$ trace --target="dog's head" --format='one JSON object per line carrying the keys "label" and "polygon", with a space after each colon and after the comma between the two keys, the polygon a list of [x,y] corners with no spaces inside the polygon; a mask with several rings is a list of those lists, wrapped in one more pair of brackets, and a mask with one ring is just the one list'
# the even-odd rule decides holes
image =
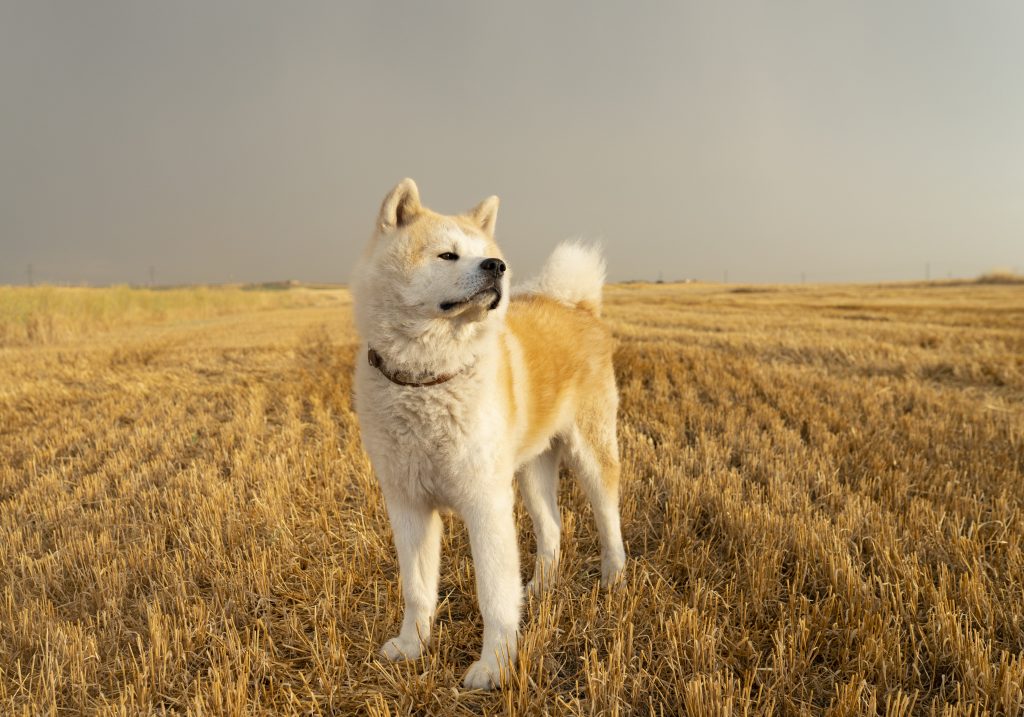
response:
{"label": "dog's head", "polygon": [[374,234],[358,268],[353,283],[358,328],[365,338],[378,344],[411,342],[426,348],[443,347],[446,341],[460,343],[472,338],[503,317],[508,303],[509,273],[503,256],[493,237],[499,200],[496,196],[489,197],[464,214],[449,216],[437,214],[421,204],[417,185],[410,179],[403,179],[387,196],[381,206]]}

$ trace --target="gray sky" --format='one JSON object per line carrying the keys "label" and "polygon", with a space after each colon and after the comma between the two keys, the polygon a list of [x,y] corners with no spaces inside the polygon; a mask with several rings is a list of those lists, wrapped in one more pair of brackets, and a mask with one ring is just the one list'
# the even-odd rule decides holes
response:
{"label": "gray sky", "polygon": [[847,281],[922,278],[929,261],[933,277],[972,276],[996,266],[1024,270],[1024,8],[1021,2],[806,1],[673,3],[411,3],[0,0],[0,283],[24,283],[29,262],[38,282],[146,282],[151,264],[160,283],[274,280],[347,281],[352,261],[369,236],[381,198],[404,175],[417,179],[425,204],[445,213],[465,210],[492,192],[502,197],[497,231],[515,274],[531,273],[558,239],[579,235],[604,241],[613,279],[690,277],[736,281]]}

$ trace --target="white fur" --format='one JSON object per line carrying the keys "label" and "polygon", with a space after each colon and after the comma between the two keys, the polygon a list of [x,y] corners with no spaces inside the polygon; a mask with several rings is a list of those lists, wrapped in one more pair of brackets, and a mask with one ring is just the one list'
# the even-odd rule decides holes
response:
{"label": "white fur", "polygon": [[[499,308],[489,311],[473,306],[453,317],[438,309],[438,302],[474,291],[487,243],[454,231],[442,233],[432,251],[456,251],[459,262],[433,260],[413,266],[398,259],[401,229],[377,237],[357,268],[353,285],[356,324],[366,344],[379,352],[390,369],[424,377],[459,372],[455,379],[432,387],[413,388],[394,385],[361,357],[356,366],[355,392],[362,437],[385,496],[399,560],[405,614],[399,634],[381,648],[388,660],[418,658],[430,635],[437,598],[441,525],[439,510],[452,509],[467,523],[484,629],[481,657],[465,674],[464,686],[487,689],[499,685],[501,673],[515,657],[522,593],[514,516],[513,477],[521,466],[524,496],[538,533],[538,558],[532,588],[540,585],[557,565],[560,527],[557,502],[558,445],[545,441],[523,446],[528,427],[506,403],[500,380],[502,345],[508,346],[514,394],[520,406],[527,375],[520,345],[503,324],[508,305],[508,274],[503,279],[504,294]],[[598,308],[605,265],[597,250],[571,243],[559,246],[531,288],[572,304],[583,300]],[[595,511],[607,542],[605,566],[609,581],[620,573],[624,559],[616,509],[612,520],[605,509]],[[558,420],[567,447],[574,452],[572,414]]]}
{"label": "white fur", "polygon": [[558,245],[545,263],[537,277],[516,288],[517,293],[537,293],[548,296],[573,307],[582,303],[589,305],[599,314],[602,300],[602,289],[606,276],[606,264],[600,249],[596,246],[579,240],[566,240]]}
{"label": "white fur", "polygon": [[[478,312],[465,312],[454,319],[438,309],[440,302],[472,293],[481,279],[479,264],[486,256],[484,243],[477,237],[467,236],[452,226],[438,240],[436,252],[455,251],[461,258],[456,262],[433,261],[411,272],[392,256],[389,245],[398,238],[385,236],[371,246],[357,265],[351,284],[356,308],[355,319],[359,335],[389,360],[392,369],[414,374],[452,373],[475,360],[473,353],[476,338],[488,324],[499,322],[507,309],[507,301],[482,319]],[[508,273],[504,281],[504,291],[508,293]]]}

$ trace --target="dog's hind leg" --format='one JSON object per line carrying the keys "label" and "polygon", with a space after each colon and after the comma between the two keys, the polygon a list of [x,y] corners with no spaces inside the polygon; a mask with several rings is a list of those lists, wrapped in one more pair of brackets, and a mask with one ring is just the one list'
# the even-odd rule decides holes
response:
{"label": "dog's hind leg", "polygon": [[621,575],[625,562],[625,552],[621,535],[619,507],[619,490],[620,468],[615,427],[616,405],[615,399],[601,402],[581,412],[574,427],[568,434],[567,445],[574,469],[591,504],[601,543],[602,553],[601,583],[606,586],[616,582]]}
{"label": "dog's hind leg", "polygon": [[553,583],[556,574],[560,550],[560,537],[561,529],[557,495],[558,491],[561,444],[556,441],[549,449],[520,469],[518,476],[521,495],[534,527],[537,551],[534,574],[528,585],[529,594],[538,593]]}
{"label": "dog's hind leg", "polygon": [[429,638],[438,595],[440,545],[442,526],[439,514],[432,506],[402,498],[390,497],[387,506],[399,560],[400,575],[405,611],[399,635],[387,641],[381,649],[381,654],[389,660],[417,659]]}

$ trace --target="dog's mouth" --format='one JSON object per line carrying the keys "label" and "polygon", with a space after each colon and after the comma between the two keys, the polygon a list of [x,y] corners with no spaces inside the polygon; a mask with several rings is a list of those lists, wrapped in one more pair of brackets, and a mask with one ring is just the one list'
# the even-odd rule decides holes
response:
{"label": "dog's mouth", "polygon": [[442,311],[448,312],[463,306],[486,304],[488,312],[498,307],[502,297],[501,288],[494,286],[489,286],[478,291],[467,298],[459,300],[442,302],[439,306]]}

